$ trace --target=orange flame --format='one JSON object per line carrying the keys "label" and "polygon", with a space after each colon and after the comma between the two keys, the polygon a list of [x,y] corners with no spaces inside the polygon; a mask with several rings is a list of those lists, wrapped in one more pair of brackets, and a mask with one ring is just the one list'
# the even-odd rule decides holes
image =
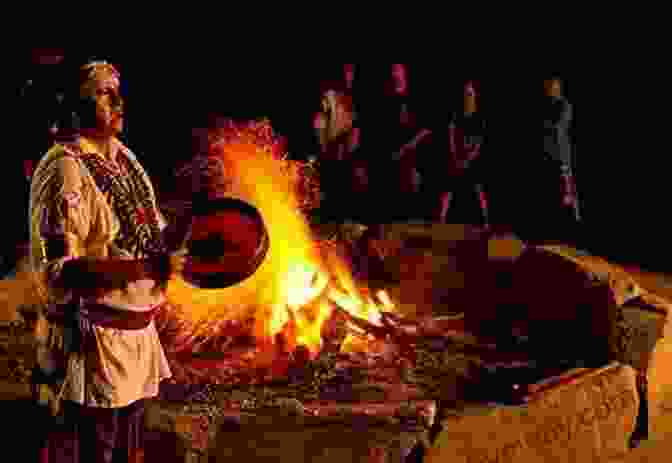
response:
{"label": "orange flame", "polygon": [[[365,299],[355,283],[346,260],[333,251],[323,255],[319,252],[306,219],[301,209],[299,169],[287,166],[292,163],[277,155],[277,143],[270,149],[264,147],[257,136],[245,135],[245,128],[235,127],[238,136],[231,136],[232,125],[225,129],[227,136],[221,137],[211,144],[211,155],[216,155],[224,162],[226,174],[230,176],[227,194],[244,200],[258,208],[265,222],[270,241],[267,257],[255,274],[236,286],[224,289],[199,289],[180,278],[170,281],[168,288],[168,299],[186,309],[185,316],[202,326],[208,326],[201,321],[231,318],[242,319],[252,314],[255,319],[254,333],[259,345],[270,348],[279,332],[285,336],[289,348],[304,344],[313,354],[321,348],[321,328],[332,312],[331,301],[357,316],[378,324],[378,304],[388,309],[394,307],[386,294],[377,294],[379,300]],[[268,139],[268,123],[255,123],[250,130],[256,130]]]}

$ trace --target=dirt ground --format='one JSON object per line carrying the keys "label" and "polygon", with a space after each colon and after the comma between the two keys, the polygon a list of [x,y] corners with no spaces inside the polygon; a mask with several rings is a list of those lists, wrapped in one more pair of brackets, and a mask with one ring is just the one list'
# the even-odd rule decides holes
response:
{"label": "dirt ground", "polygon": [[640,448],[635,449],[628,455],[622,459],[611,460],[610,463],[637,463],[641,462],[660,463],[669,462],[672,454],[672,412],[669,419],[670,427],[670,431],[664,436],[658,436],[641,444]]}
{"label": "dirt ground", "polygon": [[[644,462],[661,463],[670,461],[672,453],[672,407],[664,419],[664,425],[658,427],[659,431],[648,440],[641,443],[639,448],[635,449],[622,459],[610,460],[614,462],[627,463]],[[644,288],[672,301],[672,274],[666,274],[650,272],[631,267],[626,268]],[[35,446],[29,437],[35,435],[33,428],[30,432],[26,427],[10,426],[11,432],[3,433],[1,441],[7,445],[14,445],[26,449]],[[514,240],[497,250],[506,254],[510,253],[515,255],[520,251]],[[5,402],[2,407],[6,417],[16,416],[15,406],[18,412],[18,404],[12,404]],[[2,285],[0,285],[0,315],[2,315],[3,303],[9,294],[4,294]],[[29,418],[28,422],[36,422]],[[30,461],[30,458],[26,457],[26,461]],[[26,288],[20,288],[21,292]]]}

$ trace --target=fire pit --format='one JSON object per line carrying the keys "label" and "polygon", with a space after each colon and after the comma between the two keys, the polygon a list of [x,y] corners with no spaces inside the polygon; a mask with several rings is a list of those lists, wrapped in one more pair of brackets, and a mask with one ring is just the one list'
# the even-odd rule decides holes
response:
{"label": "fire pit", "polygon": [[[468,398],[467,388],[477,382],[486,364],[524,365],[525,354],[519,352],[499,353],[494,347],[481,344],[465,333],[461,316],[437,318],[408,318],[399,313],[385,291],[371,295],[365,282],[359,282],[360,288],[350,293],[335,278],[305,278],[311,299],[303,306],[317,314],[320,307],[327,309],[316,336],[300,334],[302,329],[312,329],[310,324],[300,325],[288,306],[286,324],[272,337],[264,336],[264,326],[254,315],[264,311],[253,310],[242,318],[194,322],[177,307],[170,308],[157,316],[156,323],[175,377],[162,385],[160,400],[153,405],[148,423],[158,442],[162,432],[181,437],[177,445],[179,455],[189,451],[195,455],[242,456],[252,459],[267,454],[291,456],[299,461],[319,461],[319,450],[329,453],[324,460],[371,461],[365,449],[385,448],[389,458],[400,458],[421,442],[426,447],[440,407],[456,406]],[[324,268],[343,271],[348,263],[335,240],[316,240],[330,263]],[[147,448],[150,453],[166,448],[165,444]],[[306,449],[302,457],[295,448]],[[256,450],[264,447],[268,449],[267,453]]]}
{"label": "fire pit", "polygon": [[[296,461],[332,461],[337,458],[347,461],[372,461],[368,452],[383,448],[386,455],[400,461],[420,442],[427,444],[437,411],[437,397],[461,396],[458,390],[476,360],[467,358],[456,344],[452,356],[444,351],[453,343],[446,338],[441,345],[437,336],[430,338],[418,338],[404,350],[391,339],[366,338],[362,342],[388,344],[386,349],[379,347],[379,353],[333,351],[327,341],[322,350],[313,355],[307,348],[298,345],[293,352],[279,350],[274,353],[274,365],[259,364],[255,356],[263,356],[268,346],[231,347],[223,353],[168,353],[175,378],[162,386],[160,397],[148,411],[148,426],[162,445],[147,448],[155,457],[160,449],[166,450],[166,441],[161,439],[162,433],[180,437],[175,452],[171,446],[169,453],[201,455],[240,457],[254,461],[265,461],[262,456],[274,455],[277,461],[290,455]],[[335,446],[334,436],[340,436]]]}
{"label": "fire pit", "polygon": [[[197,178],[203,168],[206,179],[195,184],[210,186],[209,196],[240,198],[260,211],[269,239],[266,258],[255,273],[238,285],[221,289],[196,287],[184,279],[173,280],[168,287],[169,304],[155,321],[174,376],[161,387],[162,403],[182,406],[179,419],[173,412],[173,424],[186,419],[186,429],[201,436],[198,451],[205,452],[217,440],[205,431],[229,426],[233,415],[253,428],[271,416],[278,430],[284,415],[309,430],[312,422],[327,425],[335,419],[341,426],[364,422],[369,429],[376,422],[397,431],[391,434],[413,436],[403,447],[408,453],[410,444],[426,439],[436,412],[436,400],[447,406],[465,400],[467,385],[476,383],[483,370],[483,358],[495,359],[495,349],[479,344],[466,335],[460,316],[441,320],[432,319],[431,313],[403,314],[384,282],[354,278],[353,256],[372,264],[397,251],[398,240],[382,240],[356,245],[365,227],[339,227],[335,236],[325,236],[309,226],[306,211],[315,205],[317,185],[304,166],[287,160],[268,122],[225,123],[207,131],[207,157],[192,163],[190,178]],[[526,356],[513,353],[506,361]],[[426,284],[421,291],[431,290]]]}
{"label": "fire pit", "polygon": [[[469,336],[460,311],[478,315],[482,307],[471,298],[482,289],[483,267],[478,267],[476,288],[450,260],[439,262],[440,282],[413,267],[402,272],[401,284],[355,277],[348,250],[358,239],[362,226],[337,227],[339,237],[315,232],[306,222],[297,180],[302,169],[268,151],[257,151],[269,128],[257,123],[235,128],[237,135],[222,146],[223,163],[234,181],[230,192],[256,207],[268,226],[269,254],[255,274],[237,285],[223,289],[196,287],[181,278],[169,282],[169,303],[155,321],[175,377],[161,386],[160,396],[147,404],[147,461],[269,461],[327,462],[401,460],[418,442],[428,442],[434,424],[444,420],[443,438],[433,448],[452,461],[514,461],[524,453],[558,455],[553,443],[557,434],[569,436],[558,445],[578,455],[578,437],[598,443],[608,437],[610,448],[621,447],[631,432],[638,404],[633,371],[620,365],[552,378],[572,366],[534,363],[524,344],[490,345]],[[30,323],[0,329],[0,382],[14,386],[12,394],[29,396],[30,362],[19,363],[20,351],[33,352]],[[5,301],[26,301],[29,279],[19,279],[6,287]],[[486,248],[486,242],[462,236],[451,257],[466,249]],[[441,261],[439,251],[429,256],[420,251],[410,259],[420,266]],[[382,255],[398,254],[398,240],[390,239],[387,251],[377,244],[369,248]],[[503,427],[520,435],[502,432],[496,448],[483,448]],[[647,351],[624,346],[628,353]],[[500,426],[518,420],[522,426]],[[439,319],[431,313],[451,314]],[[549,425],[533,431],[541,421]],[[543,297],[538,308],[547,310]],[[452,282],[443,275],[457,275]],[[493,320],[487,315],[476,320]]]}
{"label": "fire pit", "polygon": [[[170,282],[167,293],[170,303],[155,321],[174,376],[162,386],[159,399],[149,407],[147,421],[158,445],[147,447],[152,459],[167,458],[166,452],[195,461],[231,457],[254,461],[382,461],[391,456],[400,460],[419,442],[426,442],[440,409],[460,408],[468,400],[521,406],[533,396],[543,378],[560,374],[573,365],[535,364],[524,345],[505,347],[485,344],[468,335],[458,312],[470,304],[468,291],[451,291],[451,298],[442,298],[438,304],[456,303],[451,318],[433,318],[435,300],[424,298],[430,310],[404,311],[385,283],[355,278],[352,266],[353,246],[360,232],[349,238],[318,236],[306,220],[308,186],[302,168],[279,154],[269,125],[263,122],[238,125],[228,122],[209,133],[210,156],[218,159],[219,172],[228,178],[213,182],[231,197],[239,198],[258,209],[268,230],[268,255],[255,273],[238,285],[221,289],[196,287],[181,278]],[[395,251],[394,240],[388,240],[393,250],[364,246],[381,258]],[[487,240],[463,240],[461,247],[480,246],[486,257]],[[426,275],[419,293],[434,294],[430,275]],[[175,439],[175,446],[166,445],[166,432]]]}
{"label": "fire pit", "polygon": [[[245,416],[264,421],[264,416],[274,416],[275,427],[285,414],[301,422],[360,422],[369,427],[382,421],[412,430],[415,440],[433,423],[434,405],[409,376],[416,361],[411,340],[419,337],[418,327],[408,329],[397,315],[395,306],[385,291],[371,291],[367,284],[355,281],[343,240],[317,238],[308,224],[306,210],[317,205],[316,184],[308,166],[288,161],[268,122],[238,124],[228,121],[208,131],[207,157],[191,164],[191,178],[204,177],[196,183],[218,190],[208,196],[239,198],[259,211],[269,234],[267,256],[253,275],[239,284],[222,289],[198,287],[182,278],[170,282],[167,292],[170,303],[155,321],[174,376],[161,387],[160,403],[182,406],[181,416],[189,416],[209,430],[222,420],[230,425],[230,416],[247,423]],[[207,445],[195,446],[203,452]],[[172,216],[184,216],[179,210]]]}

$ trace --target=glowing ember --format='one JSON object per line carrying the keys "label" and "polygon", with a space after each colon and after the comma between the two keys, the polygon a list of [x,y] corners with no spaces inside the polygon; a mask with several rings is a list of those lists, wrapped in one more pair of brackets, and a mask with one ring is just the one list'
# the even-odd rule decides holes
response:
{"label": "glowing ember", "polygon": [[[354,316],[380,326],[380,306],[389,311],[395,308],[385,291],[379,292],[373,297],[358,287],[344,258],[333,249],[325,253],[314,239],[302,210],[306,203],[306,182],[302,177],[300,168],[278,152],[280,146],[267,122],[257,122],[239,126],[229,122],[223,126],[211,131],[209,137],[210,155],[219,158],[225,166],[227,195],[245,200],[260,210],[268,231],[270,246],[267,257],[255,274],[237,286],[224,289],[200,289],[179,278],[170,282],[168,289],[168,299],[185,310],[179,316],[188,318],[193,324],[201,327],[198,336],[216,336],[217,320],[245,320],[251,316],[255,319],[253,333],[261,352],[261,363],[272,363],[279,335],[283,338],[285,349],[290,351],[303,344],[315,355],[322,346],[322,327],[332,315],[334,303]],[[353,337],[349,336],[343,345],[343,349],[363,349],[363,345],[357,346]]]}

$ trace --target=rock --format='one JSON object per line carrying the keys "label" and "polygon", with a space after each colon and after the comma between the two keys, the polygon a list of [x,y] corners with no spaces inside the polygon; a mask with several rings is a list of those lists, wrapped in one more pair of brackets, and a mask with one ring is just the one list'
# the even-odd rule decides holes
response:
{"label": "rock", "polygon": [[504,463],[528,461],[559,462],[583,462],[606,461],[610,458],[622,456],[629,451],[629,440],[634,431],[639,404],[635,381],[635,371],[630,367],[615,364],[602,369],[589,371],[572,383],[554,387],[524,406],[512,407],[476,405],[457,410],[448,411],[442,423],[443,429],[424,460],[429,463],[450,462],[493,461]]}

